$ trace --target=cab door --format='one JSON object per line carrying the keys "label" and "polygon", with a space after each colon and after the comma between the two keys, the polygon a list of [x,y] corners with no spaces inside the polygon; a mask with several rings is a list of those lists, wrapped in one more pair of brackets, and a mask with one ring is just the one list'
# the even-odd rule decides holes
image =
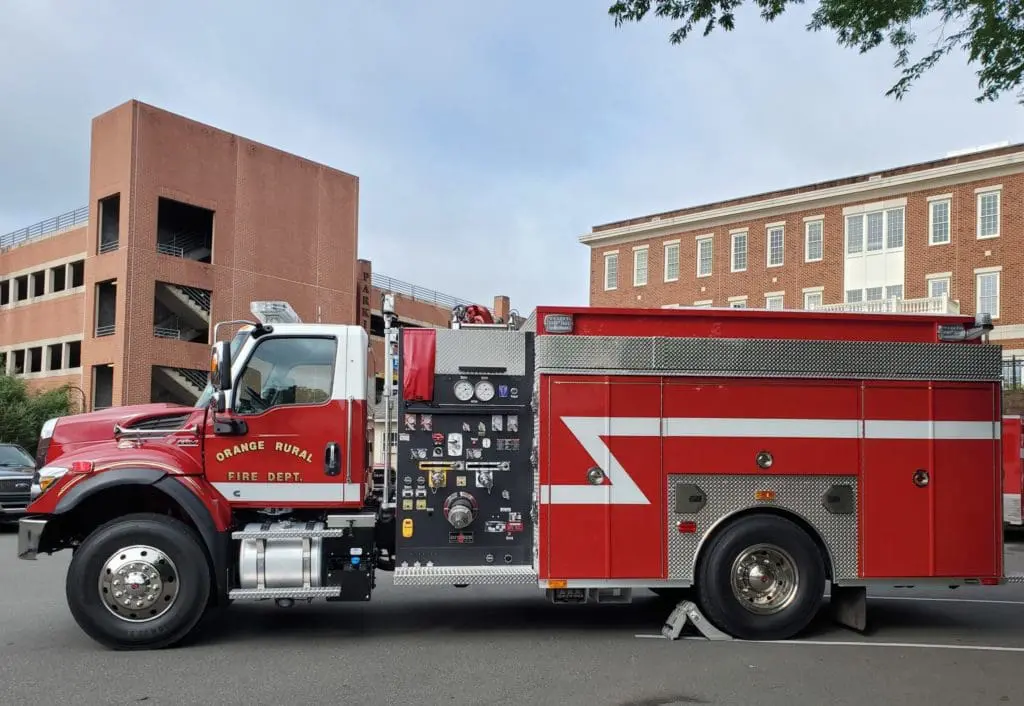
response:
{"label": "cab door", "polygon": [[347,342],[331,335],[265,336],[251,347],[240,373],[236,376],[226,413],[208,415],[204,451],[207,478],[231,503],[264,507],[337,506],[361,503],[362,456],[365,449],[364,414],[365,400],[344,399],[338,393],[344,393],[344,369],[339,370],[337,361],[349,358],[338,351]]}

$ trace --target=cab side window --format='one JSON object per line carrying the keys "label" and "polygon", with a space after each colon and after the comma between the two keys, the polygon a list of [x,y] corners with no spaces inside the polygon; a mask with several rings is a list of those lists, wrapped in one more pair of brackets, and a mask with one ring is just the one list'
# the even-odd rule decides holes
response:
{"label": "cab side window", "polygon": [[241,414],[257,414],[273,408],[291,405],[321,404],[330,400],[335,373],[337,341],[329,337],[284,337],[265,339],[258,344],[246,364],[235,391],[235,412]]}

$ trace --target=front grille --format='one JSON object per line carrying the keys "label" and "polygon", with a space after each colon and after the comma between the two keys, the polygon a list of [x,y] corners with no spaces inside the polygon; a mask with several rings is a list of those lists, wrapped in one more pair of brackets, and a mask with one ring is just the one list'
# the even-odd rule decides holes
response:
{"label": "front grille", "polygon": [[26,507],[29,503],[30,497],[31,481],[29,477],[23,478],[0,478],[0,506],[9,509],[20,509]]}

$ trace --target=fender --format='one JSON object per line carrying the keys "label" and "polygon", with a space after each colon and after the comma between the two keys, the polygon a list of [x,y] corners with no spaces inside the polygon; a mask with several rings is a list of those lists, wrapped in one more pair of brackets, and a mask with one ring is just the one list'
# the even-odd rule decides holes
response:
{"label": "fender", "polygon": [[51,515],[56,517],[68,514],[88,498],[99,492],[115,487],[126,486],[150,486],[162,492],[181,507],[197,529],[208,553],[216,583],[217,598],[219,603],[227,594],[231,547],[230,531],[219,532],[213,517],[200,498],[172,475],[161,469],[138,467],[104,471],[73,486],[58,502]]}

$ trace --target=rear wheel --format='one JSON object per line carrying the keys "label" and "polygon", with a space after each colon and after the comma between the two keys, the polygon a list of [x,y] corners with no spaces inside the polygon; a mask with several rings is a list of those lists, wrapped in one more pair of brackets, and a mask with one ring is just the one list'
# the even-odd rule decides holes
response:
{"label": "rear wheel", "polygon": [[205,613],[210,595],[211,576],[206,554],[197,536],[186,524],[167,516],[152,514],[136,514],[115,520],[102,526],[89,535],[74,554],[67,574],[66,593],[70,610],[77,623],[94,640],[113,649],[157,649],[178,643],[191,633]]}
{"label": "rear wheel", "polygon": [[754,640],[786,640],[804,630],[815,616],[823,600],[825,573],[823,558],[816,543],[803,529],[789,519],[773,515],[755,515],[735,521],[711,540],[698,565],[698,602],[706,617],[720,629],[739,639]]}

